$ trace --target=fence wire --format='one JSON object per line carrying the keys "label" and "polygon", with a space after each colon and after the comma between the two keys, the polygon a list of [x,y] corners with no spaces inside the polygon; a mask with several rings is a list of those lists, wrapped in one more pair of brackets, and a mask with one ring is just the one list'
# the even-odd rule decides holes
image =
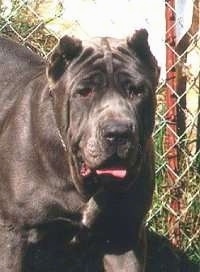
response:
{"label": "fence wire", "polygon": [[[165,2],[166,39],[164,40],[166,51],[166,79],[161,82],[156,92],[158,101],[154,134],[156,161],[156,187],[154,195],[153,207],[149,213],[147,221],[150,228],[159,233],[168,236],[173,243],[188,253],[189,256],[194,260],[200,261],[200,174],[200,75],[199,77],[200,65],[199,6],[199,0],[193,0],[193,14],[192,25],[179,44],[177,45],[175,41],[176,37],[175,30],[177,22],[176,17],[176,11],[173,0],[169,0]],[[63,22],[61,19],[63,12],[63,2],[58,0],[54,1],[40,1],[4,0],[0,2],[0,32],[7,35],[28,47],[44,57],[48,57],[59,38],[62,32],[82,36],[89,36],[86,29],[84,29],[78,19],[66,18]],[[96,5],[96,0],[89,1],[91,5]],[[112,14],[109,21],[113,23]]]}

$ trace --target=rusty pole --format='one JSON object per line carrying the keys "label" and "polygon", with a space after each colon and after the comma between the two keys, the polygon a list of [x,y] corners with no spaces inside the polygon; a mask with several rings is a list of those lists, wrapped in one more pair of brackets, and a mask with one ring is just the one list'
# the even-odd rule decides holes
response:
{"label": "rusty pole", "polygon": [[177,217],[180,213],[180,201],[179,194],[177,194],[176,181],[178,173],[178,158],[177,135],[177,98],[174,93],[176,90],[176,70],[175,65],[177,58],[175,51],[176,40],[175,23],[176,18],[175,9],[175,0],[166,0],[165,3],[166,29],[166,68],[167,72],[166,77],[166,105],[167,109],[166,120],[167,125],[166,127],[165,142],[166,158],[168,167],[166,175],[167,180],[170,191],[170,207],[173,212],[169,213],[168,219],[169,237],[173,244],[178,247],[180,246],[180,229],[179,222],[177,222]]}

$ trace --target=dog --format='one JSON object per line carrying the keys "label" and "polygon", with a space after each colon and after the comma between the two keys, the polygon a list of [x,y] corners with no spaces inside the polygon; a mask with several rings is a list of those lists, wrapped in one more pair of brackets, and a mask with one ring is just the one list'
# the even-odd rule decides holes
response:
{"label": "dog", "polygon": [[[73,37],[65,36],[61,38],[47,62],[26,48],[4,37],[0,37],[0,190],[0,272],[45,271],[53,272],[66,271],[145,272],[146,240],[144,226],[145,217],[151,205],[154,186],[154,161],[152,135],[154,124],[156,103],[155,92],[159,76],[159,68],[148,44],[148,32],[144,29],[140,29],[127,39],[117,39],[105,37],[82,41]],[[42,261],[38,261],[37,256],[30,261],[32,248],[39,244]]]}

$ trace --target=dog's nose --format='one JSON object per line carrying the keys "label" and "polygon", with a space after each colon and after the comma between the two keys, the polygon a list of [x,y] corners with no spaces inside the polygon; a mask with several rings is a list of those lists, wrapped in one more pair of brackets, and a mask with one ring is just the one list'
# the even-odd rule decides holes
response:
{"label": "dog's nose", "polygon": [[121,145],[127,143],[130,139],[132,130],[132,126],[131,122],[127,121],[109,120],[105,122],[103,128],[103,135],[107,142],[113,145],[114,144],[119,144]]}

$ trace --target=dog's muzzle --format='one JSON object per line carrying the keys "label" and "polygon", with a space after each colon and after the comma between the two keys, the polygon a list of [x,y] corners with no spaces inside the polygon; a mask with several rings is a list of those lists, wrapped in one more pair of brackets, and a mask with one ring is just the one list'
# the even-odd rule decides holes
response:
{"label": "dog's muzzle", "polygon": [[[112,180],[124,180],[128,178],[129,173],[129,169],[134,158],[137,152],[135,148],[133,148],[133,143],[135,140],[134,134],[133,124],[131,120],[117,119],[110,119],[104,120],[99,126],[99,132],[102,149],[97,153],[100,158],[98,164],[91,168],[84,162],[81,168],[81,176],[86,177],[91,176],[91,174],[101,177],[108,177]],[[88,148],[88,154],[91,154],[90,162],[91,161],[95,160],[95,155],[92,160],[92,155],[97,154],[93,151],[98,149],[96,149],[98,142],[99,141],[95,140],[94,145],[90,144]]]}

